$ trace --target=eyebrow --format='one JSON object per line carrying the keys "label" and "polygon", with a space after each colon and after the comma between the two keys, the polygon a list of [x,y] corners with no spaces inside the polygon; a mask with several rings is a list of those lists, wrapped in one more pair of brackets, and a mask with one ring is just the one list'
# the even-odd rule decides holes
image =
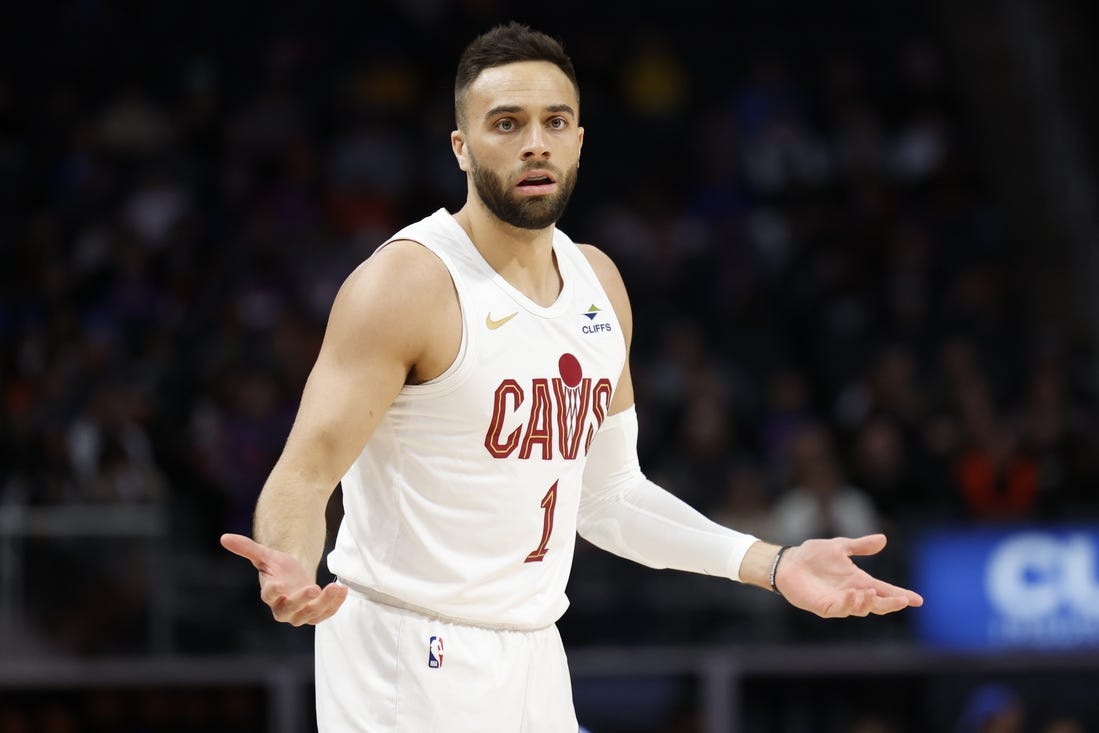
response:
{"label": "eyebrow", "polygon": [[[485,119],[501,114],[515,114],[523,111],[523,107],[516,105],[497,105],[489,110],[485,115]],[[545,106],[545,111],[553,113],[566,113],[574,117],[576,116],[574,108],[568,104],[561,103]]]}

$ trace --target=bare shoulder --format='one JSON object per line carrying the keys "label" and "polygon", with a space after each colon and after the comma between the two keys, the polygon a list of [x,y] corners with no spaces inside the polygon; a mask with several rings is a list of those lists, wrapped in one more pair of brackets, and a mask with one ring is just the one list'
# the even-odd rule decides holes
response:
{"label": "bare shoulder", "polygon": [[[398,240],[378,249],[359,265],[348,277],[346,285],[356,288],[367,284],[370,290],[391,293],[395,291],[403,292],[412,287],[440,286],[450,282],[450,275],[445,265],[431,250],[415,241],[407,240]],[[435,288],[430,288],[425,292],[433,292]]]}
{"label": "bare shoulder", "polygon": [[578,249],[582,252],[595,271],[605,288],[609,284],[624,287],[621,276],[617,267],[611,257],[594,245],[588,244],[577,244]]}
{"label": "bare shoulder", "polygon": [[427,248],[415,241],[399,240],[377,250],[350,273],[339,290],[332,307],[328,331],[334,338],[342,340],[350,346],[370,344],[373,349],[387,343],[398,351],[401,358],[409,367],[422,361],[433,337],[439,336],[440,323],[452,324],[457,320],[451,314],[458,312],[457,297],[449,272],[443,262]]}
{"label": "bare shoulder", "polygon": [[447,296],[453,293],[453,287],[448,270],[441,260],[427,248],[413,241],[395,241],[375,251],[348,275],[338,293],[334,307],[350,306],[353,311],[366,315],[381,313],[395,317],[401,316],[403,311],[415,304],[417,311],[429,310],[436,305],[445,305]]}
{"label": "bare shoulder", "polygon": [[593,244],[577,244],[577,248],[587,259],[603,287],[611,298],[615,298],[621,293],[621,297],[625,297],[625,285],[618,267],[606,252]]}

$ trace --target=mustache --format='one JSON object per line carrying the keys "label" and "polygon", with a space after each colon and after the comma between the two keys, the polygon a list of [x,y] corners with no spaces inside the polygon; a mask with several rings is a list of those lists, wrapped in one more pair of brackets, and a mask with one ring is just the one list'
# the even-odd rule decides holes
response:
{"label": "mustache", "polygon": [[547,162],[540,163],[528,163],[523,165],[519,172],[520,177],[530,171],[537,170],[544,170],[553,174],[558,179],[563,175],[563,171],[559,167]]}

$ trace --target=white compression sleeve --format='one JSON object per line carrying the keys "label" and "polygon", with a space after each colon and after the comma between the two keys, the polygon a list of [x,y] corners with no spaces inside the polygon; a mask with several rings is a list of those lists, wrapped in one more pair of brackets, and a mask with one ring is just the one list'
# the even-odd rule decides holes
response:
{"label": "white compression sleeve", "polygon": [[577,530],[584,539],[605,550],[653,568],[670,568],[739,580],[740,565],[747,550],[758,539],[717,524],[684,502],[647,479],[640,468],[637,452],[638,423],[635,408],[631,408],[608,417],[594,438],[587,458]]}

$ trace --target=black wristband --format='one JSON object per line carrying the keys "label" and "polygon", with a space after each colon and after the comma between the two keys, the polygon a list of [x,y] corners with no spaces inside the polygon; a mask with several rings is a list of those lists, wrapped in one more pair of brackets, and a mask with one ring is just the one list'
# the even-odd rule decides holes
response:
{"label": "black wristband", "polygon": [[781,596],[782,595],[776,585],[776,576],[779,563],[783,555],[792,546],[782,546],[777,552],[771,567],[769,580],[771,590],[775,593]]}

